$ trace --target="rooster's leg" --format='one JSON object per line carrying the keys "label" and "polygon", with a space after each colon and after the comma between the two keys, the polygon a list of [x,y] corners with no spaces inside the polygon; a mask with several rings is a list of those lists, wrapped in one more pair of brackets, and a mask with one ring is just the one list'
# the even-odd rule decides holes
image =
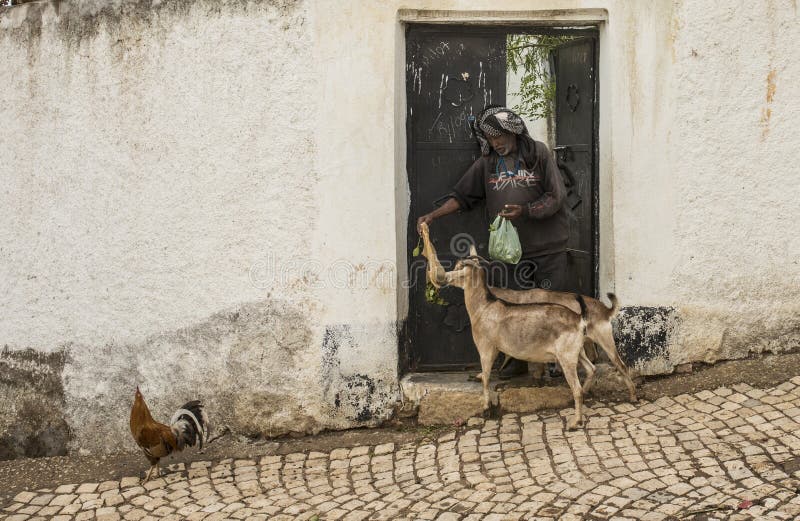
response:
{"label": "rooster's leg", "polygon": [[142,485],[146,483],[151,479],[154,472],[155,470],[156,477],[160,476],[160,470],[158,466],[158,462],[157,464],[152,465],[148,471],[147,474],[142,482]]}

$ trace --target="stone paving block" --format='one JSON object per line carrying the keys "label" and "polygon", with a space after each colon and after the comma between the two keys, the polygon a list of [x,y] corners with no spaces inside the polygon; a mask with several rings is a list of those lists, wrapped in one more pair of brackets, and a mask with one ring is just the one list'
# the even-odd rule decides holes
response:
{"label": "stone paving block", "polygon": [[117,510],[111,507],[98,508],[95,514],[98,521],[118,521],[121,517]]}
{"label": "stone paving block", "polygon": [[82,494],[94,493],[97,489],[99,485],[98,483],[86,483],[78,486],[75,493]]}
{"label": "stone paving block", "polygon": [[99,484],[96,491],[99,493],[114,489],[118,489],[121,483],[117,481],[106,481]]}
{"label": "stone paving block", "polygon": [[33,499],[37,497],[37,494],[34,492],[25,491],[18,494],[14,497],[14,501],[20,503],[24,504],[29,502]]}
{"label": "stone paving block", "polygon": [[62,495],[57,495],[53,497],[49,504],[55,506],[65,506],[70,504],[74,502],[79,496],[75,494],[64,494]]}

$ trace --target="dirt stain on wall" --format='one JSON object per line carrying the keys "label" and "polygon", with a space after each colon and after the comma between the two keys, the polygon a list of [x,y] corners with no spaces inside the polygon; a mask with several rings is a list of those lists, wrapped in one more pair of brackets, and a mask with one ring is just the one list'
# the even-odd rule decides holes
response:
{"label": "dirt stain on wall", "polygon": [[768,73],[766,81],[767,85],[766,98],[767,103],[772,103],[776,90],[776,71],[773,67]]}
{"label": "dirt stain on wall", "polygon": [[67,352],[41,353],[29,348],[21,351],[12,351],[6,346],[0,353],[0,407],[0,460],[11,459],[18,457],[36,457],[66,455],[71,435],[64,413],[64,391],[61,379]]}
{"label": "dirt stain on wall", "polygon": [[329,414],[334,418],[342,417],[351,422],[363,423],[383,419],[389,414],[395,398],[385,384],[373,376],[348,370],[341,362],[341,352],[354,352],[357,341],[351,324],[334,324],[326,327],[322,345],[322,376],[323,397],[329,409]]}
{"label": "dirt stain on wall", "polygon": [[44,20],[52,13],[59,37],[70,46],[78,47],[83,40],[94,38],[103,31],[118,35],[123,28],[132,28],[134,33],[137,26],[148,25],[169,29],[173,22],[186,17],[192,10],[201,9],[209,16],[217,16],[224,11],[245,13],[257,9],[268,10],[280,16],[291,15],[303,4],[303,0],[200,0],[196,1],[182,0],[86,0],[79,2],[38,2],[12,7],[0,7],[0,17],[19,18],[14,27],[7,29],[21,44],[26,43],[37,48],[41,37]]}
{"label": "dirt stain on wall", "polygon": [[669,353],[669,346],[674,343],[674,333],[680,322],[680,318],[675,308],[667,306],[632,306],[622,308],[614,323],[614,336],[621,356],[629,367],[640,370],[648,366],[656,365],[662,367],[671,369],[672,365]]}
{"label": "dirt stain on wall", "polygon": [[766,106],[762,108],[761,115],[761,124],[762,128],[761,141],[763,142],[769,134],[770,128],[770,121],[772,114],[771,105],[774,99],[777,87],[776,81],[777,72],[773,66],[769,71],[766,78]]}

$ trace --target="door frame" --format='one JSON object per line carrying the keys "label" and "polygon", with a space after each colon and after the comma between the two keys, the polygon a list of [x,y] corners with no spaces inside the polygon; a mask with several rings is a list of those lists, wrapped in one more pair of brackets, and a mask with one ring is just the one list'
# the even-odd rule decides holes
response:
{"label": "door frame", "polygon": [[544,18],[540,17],[543,12],[519,13],[506,13],[507,18],[503,18],[504,13],[492,12],[453,12],[406,10],[399,10],[399,29],[397,51],[398,76],[396,80],[397,92],[401,101],[396,104],[396,157],[400,160],[398,168],[402,171],[396,173],[402,181],[402,189],[407,197],[407,211],[405,218],[398,216],[398,287],[398,309],[400,313],[398,328],[398,375],[402,375],[415,370],[412,359],[412,335],[408,313],[408,290],[406,285],[413,260],[407,247],[408,238],[416,235],[416,228],[413,219],[410,188],[414,179],[409,167],[413,162],[409,123],[406,118],[408,107],[406,96],[406,58],[409,30],[413,27],[415,31],[438,33],[458,33],[466,30],[480,34],[514,33],[519,34],[566,34],[589,37],[595,39],[594,74],[595,87],[593,123],[592,178],[593,207],[592,216],[593,243],[592,247],[593,285],[594,296],[599,295],[600,277],[600,207],[604,197],[600,197],[600,92],[601,74],[600,63],[602,34],[607,18],[607,11],[600,9],[566,11],[547,11]]}

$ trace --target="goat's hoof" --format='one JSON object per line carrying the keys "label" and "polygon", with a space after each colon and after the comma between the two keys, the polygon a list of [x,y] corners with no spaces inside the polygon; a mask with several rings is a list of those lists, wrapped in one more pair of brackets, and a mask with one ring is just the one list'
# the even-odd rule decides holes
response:
{"label": "goat's hoof", "polygon": [[492,404],[491,403],[488,407],[483,410],[483,419],[495,419],[499,417],[499,406]]}
{"label": "goat's hoof", "polygon": [[567,430],[571,431],[579,429],[583,424],[582,420],[580,421],[574,418],[571,418],[567,423]]}

